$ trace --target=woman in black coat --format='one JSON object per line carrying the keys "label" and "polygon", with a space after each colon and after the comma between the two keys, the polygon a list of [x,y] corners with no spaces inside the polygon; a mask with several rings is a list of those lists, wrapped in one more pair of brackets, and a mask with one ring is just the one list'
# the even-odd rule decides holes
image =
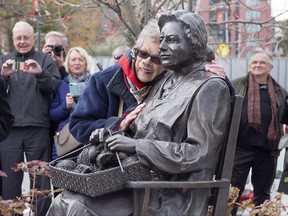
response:
{"label": "woman in black coat", "polygon": [[1,103],[0,110],[0,142],[7,138],[8,134],[9,135],[12,125],[14,122],[14,117],[11,113],[11,111],[10,106],[7,99],[7,95],[5,85],[5,83],[2,77],[0,77],[0,105]]}

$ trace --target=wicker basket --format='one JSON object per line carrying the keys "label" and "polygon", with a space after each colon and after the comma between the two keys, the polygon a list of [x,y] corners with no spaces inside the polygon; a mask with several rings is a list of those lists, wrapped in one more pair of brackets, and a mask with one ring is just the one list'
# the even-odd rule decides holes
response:
{"label": "wicker basket", "polygon": [[122,172],[120,167],[117,167],[93,173],[84,174],[72,172],[67,170],[56,167],[50,163],[50,172],[53,186],[69,190],[85,195],[92,197],[100,196],[108,193],[120,190],[125,189],[125,183],[128,181],[134,181],[151,180],[150,170],[141,164],[142,163],[138,161],[127,165],[123,167],[124,172]]}

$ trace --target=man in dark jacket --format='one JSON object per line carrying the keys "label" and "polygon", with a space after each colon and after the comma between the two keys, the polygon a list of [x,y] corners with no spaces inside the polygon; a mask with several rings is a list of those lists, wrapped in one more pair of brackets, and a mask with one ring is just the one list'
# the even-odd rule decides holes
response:
{"label": "man in dark jacket", "polygon": [[[60,82],[60,75],[57,67],[49,55],[34,50],[33,46],[36,38],[32,26],[26,22],[21,21],[16,23],[13,29],[13,43],[15,47],[16,51],[0,57],[1,75],[6,81],[9,102],[12,110],[12,113],[15,117],[15,121],[10,134],[6,140],[0,143],[0,153],[1,169],[7,174],[8,178],[3,178],[2,189],[2,195],[3,199],[12,199],[21,196],[21,186],[23,178],[23,172],[15,172],[10,168],[16,163],[23,162],[25,153],[27,161],[37,160],[46,161],[50,161],[51,153],[49,130],[50,125],[49,110],[51,96],[58,86]],[[41,216],[45,214],[50,204],[50,199],[46,198],[38,197],[37,206],[37,215]],[[50,189],[50,178],[43,176],[37,176],[35,187],[39,190]]]}
{"label": "man in dark jacket", "polygon": [[286,92],[270,75],[271,70],[273,69],[272,56],[265,51],[260,49],[255,51],[250,58],[249,73],[245,76],[232,81],[237,95],[244,95],[244,101],[235,156],[232,178],[232,185],[240,189],[239,197],[242,194],[250,168],[252,169],[252,182],[254,189],[254,194],[253,203],[257,206],[270,199],[270,190],[275,176],[277,161],[277,157],[279,153],[277,147],[281,133],[282,127],[277,118],[277,110],[280,105],[284,103]]}

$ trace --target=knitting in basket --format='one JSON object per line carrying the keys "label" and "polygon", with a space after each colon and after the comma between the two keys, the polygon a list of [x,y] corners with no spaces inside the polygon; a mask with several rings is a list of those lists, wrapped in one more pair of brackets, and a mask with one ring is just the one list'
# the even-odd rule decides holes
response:
{"label": "knitting in basket", "polygon": [[106,149],[103,144],[99,145],[88,145],[84,147],[81,153],[77,157],[53,161],[49,164],[52,182],[53,186],[69,190],[92,197],[100,196],[112,192],[125,189],[125,183],[128,181],[134,181],[151,180],[150,169],[146,167],[141,163],[136,155],[129,155],[121,152],[117,153],[112,152]]}

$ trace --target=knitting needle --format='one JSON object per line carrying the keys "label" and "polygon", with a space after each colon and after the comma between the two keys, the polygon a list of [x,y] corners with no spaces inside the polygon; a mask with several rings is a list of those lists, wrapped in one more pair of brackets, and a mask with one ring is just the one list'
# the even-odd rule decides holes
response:
{"label": "knitting needle", "polygon": [[116,150],[116,156],[119,164],[122,172],[124,172],[121,162],[119,156],[118,152]]}
{"label": "knitting needle", "polygon": [[[118,152],[116,150],[116,156],[119,164],[122,172],[124,172],[124,170],[121,163]],[[108,129],[108,131],[111,137],[113,134],[113,132],[112,131]]]}

